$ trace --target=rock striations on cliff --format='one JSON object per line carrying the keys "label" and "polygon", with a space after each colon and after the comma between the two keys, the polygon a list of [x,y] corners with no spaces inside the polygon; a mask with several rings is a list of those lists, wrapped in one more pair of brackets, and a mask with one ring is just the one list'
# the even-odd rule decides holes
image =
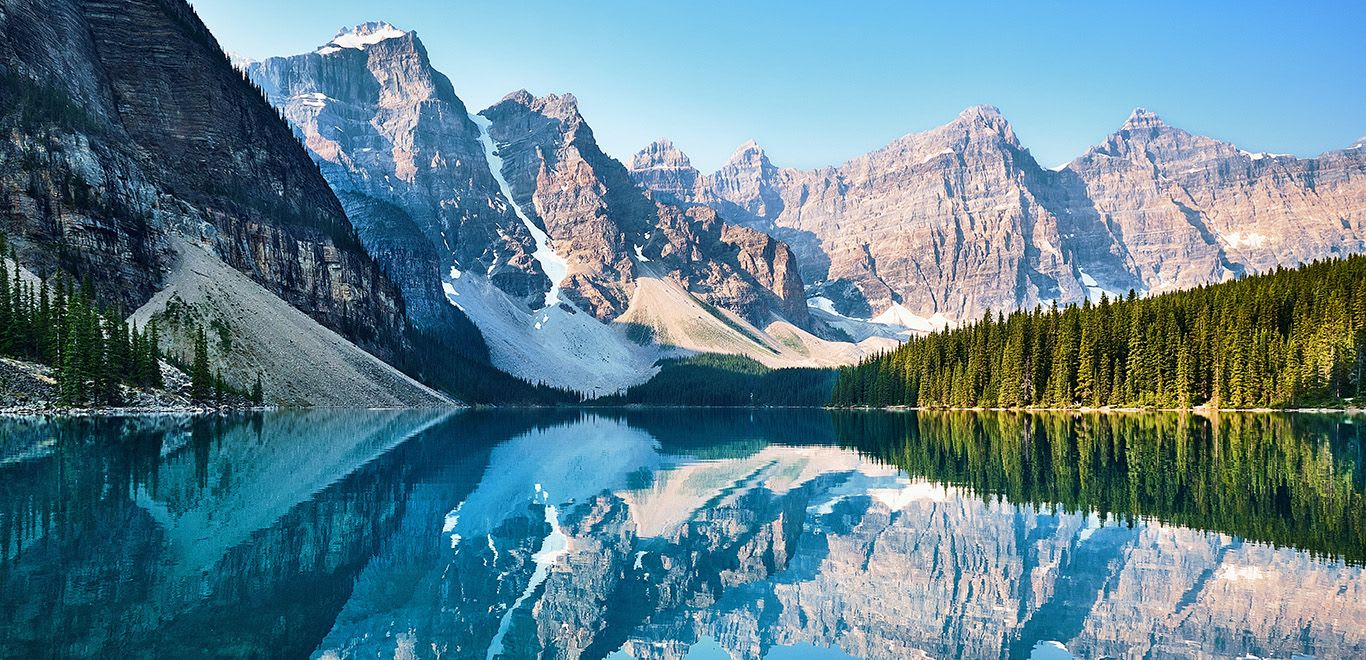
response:
{"label": "rock striations on cliff", "polygon": [[[243,294],[278,299],[302,312],[323,331],[390,362],[400,360],[407,348],[404,298],[363,247],[336,196],[270,104],[237,72],[189,5],[181,0],[2,0],[0,8],[0,80],[7,100],[0,111],[0,225],[18,248],[19,261],[45,277],[61,272],[76,280],[90,280],[101,300],[132,311],[163,290],[182,259],[177,235],[246,277]],[[196,326],[222,326],[210,351],[230,382],[246,389],[260,372],[269,395],[278,379],[291,379],[306,399],[329,391],[328,374],[310,373],[306,364],[295,364],[290,373],[265,373],[252,347],[232,337],[287,343],[291,338],[269,330],[267,319],[252,319],[256,332],[237,334],[227,323],[236,301],[213,299],[191,308],[167,298],[174,313],[162,326],[169,335],[189,337]],[[445,400],[381,364],[384,382],[411,392],[416,400]]]}
{"label": "rock striations on cliff", "polygon": [[791,244],[802,264],[804,280],[840,314],[862,318],[884,314],[971,320],[985,313],[1126,294],[1131,288],[1142,294],[1196,286],[1273,268],[1366,250],[1366,151],[1359,145],[1310,159],[1243,151],[1232,145],[1174,128],[1149,111],[1138,109],[1116,133],[1063,168],[1042,168],[1017,139],[1009,123],[996,108],[977,105],[941,127],[900,137],[882,148],[836,167],[802,170],[774,166],[756,143],[746,143],[714,174],[700,174],[684,154],[666,140],[645,147],[631,162],[635,181],[671,200],[713,206],[732,220],[766,232]]}
{"label": "rock striations on cliff", "polygon": [[838,333],[811,319],[796,258],[786,244],[762,232],[725,222],[724,214],[700,205],[675,205],[638,188],[624,165],[601,151],[572,94],[536,96],[521,90],[472,115],[445,76],[434,69],[417,34],[381,22],[347,28],[315,52],[246,64],[246,72],[287,117],[338,194],[367,246],[404,289],[416,324],[441,332],[443,315],[457,314],[478,326],[495,366],[527,379],[592,392],[609,392],[649,377],[657,361],[677,348],[742,353],[778,366],[849,362],[869,349],[827,340]]}

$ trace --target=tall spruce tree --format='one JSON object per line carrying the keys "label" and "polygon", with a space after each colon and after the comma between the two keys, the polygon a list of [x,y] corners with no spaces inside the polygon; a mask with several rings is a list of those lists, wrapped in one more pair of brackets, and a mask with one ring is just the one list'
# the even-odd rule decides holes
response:
{"label": "tall spruce tree", "polygon": [[202,327],[196,327],[193,351],[193,359],[191,369],[191,399],[197,402],[208,403],[213,393],[214,380],[209,364],[206,336]]}

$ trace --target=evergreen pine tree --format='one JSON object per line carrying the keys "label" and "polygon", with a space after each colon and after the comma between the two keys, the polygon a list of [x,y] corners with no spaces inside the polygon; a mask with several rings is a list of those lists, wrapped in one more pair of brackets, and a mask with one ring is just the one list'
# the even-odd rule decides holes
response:
{"label": "evergreen pine tree", "polygon": [[202,327],[196,327],[193,351],[193,358],[191,370],[191,399],[197,402],[204,403],[209,402],[213,388],[213,379],[209,365],[206,337]]}

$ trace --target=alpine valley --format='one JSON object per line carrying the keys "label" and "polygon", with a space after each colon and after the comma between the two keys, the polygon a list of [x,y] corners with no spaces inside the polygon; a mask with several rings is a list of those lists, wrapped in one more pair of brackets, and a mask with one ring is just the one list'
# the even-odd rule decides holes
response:
{"label": "alpine valley", "polygon": [[378,21],[344,29],[313,52],[258,61],[231,60],[183,0],[0,0],[0,73],[8,97],[28,100],[4,106],[0,154],[0,227],[15,250],[11,264],[33,291],[40,279],[92,282],[92,299],[143,326],[155,322],[169,363],[188,364],[200,342],[228,390],[244,391],[257,381],[269,402],[296,405],[445,405],[451,403],[556,403],[613,394],[648,381],[665,365],[700,354],[728,354],[762,369],[845,366],[890,350],[909,338],[1004,312],[1190,288],[1366,250],[1366,142],[1309,159],[1242,151],[1233,145],[1182,131],[1140,108],[1113,134],[1065,167],[1041,168],[997,109],[977,105],[935,130],[907,135],[838,166],[806,171],[776,166],[755,142],[744,143],[716,173],[702,174],[666,139],[651,144],[625,164],[602,151],[573,94],[511,93],[484,110],[466,107],[452,81],[434,68],[418,34]]}
{"label": "alpine valley", "polygon": [[[1366,658],[1366,140],[1310,158],[1253,152],[1179,129],[1143,108],[1066,165],[1042,167],[998,108],[958,105],[994,95],[1024,127],[1058,121],[1032,140],[1040,153],[1084,150],[1066,116],[1089,114],[1102,135],[1140,98],[1231,116],[1246,106],[1220,91],[1251,77],[1266,100],[1297,103],[1295,145],[1335,145],[1360,117],[1347,26],[1363,25],[1366,8],[1248,5],[1239,11],[1041,3],[869,3],[853,8],[835,3],[388,3],[427,36],[380,20],[314,33],[378,3],[240,0],[0,0],[0,657],[602,660]],[[651,143],[647,120],[681,130],[698,163],[723,161],[739,117],[759,117],[775,155],[788,134],[829,158],[876,123],[915,126],[934,107],[948,122],[827,168],[782,167],[752,140],[709,173],[666,138]],[[265,60],[227,54],[199,14],[225,39]],[[579,90],[520,90],[547,75]],[[1314,40],[1267,38],[1282,20]],[[1100,96],[1092,72],[1134,96]],[[1133,48],[1120,30],[1162,47]]]}

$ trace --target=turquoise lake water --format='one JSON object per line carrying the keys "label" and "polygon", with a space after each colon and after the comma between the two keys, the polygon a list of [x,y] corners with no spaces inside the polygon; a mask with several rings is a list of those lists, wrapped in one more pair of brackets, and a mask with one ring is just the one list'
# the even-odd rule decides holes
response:
{"label": "turquoise lake water", "polygon": [[1366,656],[1366,442],[1360,421],[1336,415],[917,413],[795,411],[330,411],[236,415],[0,421],[0,656],[174,657],[709,658],[973,658]]}

